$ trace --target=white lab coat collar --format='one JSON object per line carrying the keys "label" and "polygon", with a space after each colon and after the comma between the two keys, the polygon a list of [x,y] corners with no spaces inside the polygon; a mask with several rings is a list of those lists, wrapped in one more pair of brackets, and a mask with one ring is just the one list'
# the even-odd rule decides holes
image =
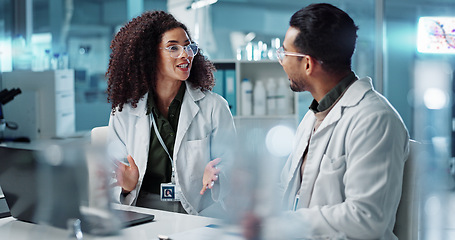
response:
{"label": "white lab coat collar", "polygon": [[[184,98],[183,102],[184,102],[185,98],[188,94],[191,98],[193,103],[200,100],[200,99],[204,98],[205,94],[198,88],[193,87],[192,84],[187,81],[185,81],[186,87],[186,95],[185,93]],[[130,114],[135,115],[139,117],[144,117],[142,116],[146,115],[147,109],[147,105],[148,93],[146,93],[139,101],[136,108],[131,108],[130,113]],[[182,102],[182,107],[183,105],[184,104]]]}
{"label": "white lab coat collar", "polygon": [[186,81],[185,81],[187,92],[194,102],[198,101],[205,97],[205,95],[199,88],[195,88],[190,82]]}
{"label": "white lab coat collar", "polygon": [[[343,96],[339,101],[333,108],[321,124],[317,131],[317,132],[321,131],[326,127],[336,122],[341,118],[343,109],[349,107],[357,105],[363,98],[368,91],[373,90],[372,81],[370,77],[365,77],[354,82],[346,91]],[[314,118],[314,113],[313,116]]]}
{"label": "white lab coat collar", "polygon": [[369,77],[365,77],[354,82],[346,91],[344,95],[348,96],[349,97],[341,98],[339,102],[340,106],[345,107],[350,107],[358,104],[364,97],[367,92],[371,90],[374,90],[372,83],[372,79]]}

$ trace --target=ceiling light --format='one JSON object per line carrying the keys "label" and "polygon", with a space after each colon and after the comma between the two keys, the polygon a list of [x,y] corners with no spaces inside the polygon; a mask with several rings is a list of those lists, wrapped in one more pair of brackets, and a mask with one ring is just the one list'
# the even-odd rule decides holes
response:
{"label": "ceiling light", "polygon": [[219,0],[201,0],[197,1],[193,1],[192,5],[191,3],[191,8],[194,9],[196,9],[201,8],[215,3]]}

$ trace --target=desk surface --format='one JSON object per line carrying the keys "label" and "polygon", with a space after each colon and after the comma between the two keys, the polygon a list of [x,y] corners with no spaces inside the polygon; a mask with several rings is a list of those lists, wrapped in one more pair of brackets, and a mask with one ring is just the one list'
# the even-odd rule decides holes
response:
{"label": "desk surface", "polygon": [[[146,240],[156,240],[158,235],[164,235],[169,236],[176,233],[179,233],[199,228],[204,227],[210,224],[217,224],[221,222],[220,220],[212,218],[184,214],[162,211],[158,210],[141,208],[129,206],[119,206],[119,208],[129,210],[146,213],[155,214],[155,220],[151,222],[123,229],[120,235],[115,236],[103,237],[96,236],[85,234],[83,239],[92,239],[115,240],[125,239]],[[45,239],[49,240],[60,239],[76,239],[74,238],[69,238],[69,232],[68,230],[47,226],[28,223],[17,220],[11,217],[10,217],[0,219],[0,233],[1,239],[27,240],[34,239]]]}

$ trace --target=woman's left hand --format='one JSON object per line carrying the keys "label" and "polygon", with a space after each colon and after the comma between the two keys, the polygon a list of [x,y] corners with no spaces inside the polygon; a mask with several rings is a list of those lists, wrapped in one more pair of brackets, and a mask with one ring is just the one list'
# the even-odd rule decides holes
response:
{"label": "woman's left hand", "polygon": [[220,163],[221,159],[222,158],[216,158],[208,163],[205,168],[203,177],[203,181],[202,184],[203,184],[200,194],[203,195],[207,189],[211,189],[214,185],[215,181],[219,180],[218,179],[218,175],[220,171],[221,170],[217,168],[216,165]]}

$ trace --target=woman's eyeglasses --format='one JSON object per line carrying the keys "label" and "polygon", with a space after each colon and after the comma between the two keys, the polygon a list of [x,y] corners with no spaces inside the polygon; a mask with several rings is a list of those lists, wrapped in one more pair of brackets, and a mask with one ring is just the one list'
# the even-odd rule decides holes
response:
{"label": "woman's eyeglasses", "polygon": [[185,46],[177,45],[173,45],[165,48],[161,48],[167,50],[172,58],[180,58],[184,51],[187,53],[188,57],[194,57],[198,52],[198,47],[197,43],[192,43],[190,44]]}

